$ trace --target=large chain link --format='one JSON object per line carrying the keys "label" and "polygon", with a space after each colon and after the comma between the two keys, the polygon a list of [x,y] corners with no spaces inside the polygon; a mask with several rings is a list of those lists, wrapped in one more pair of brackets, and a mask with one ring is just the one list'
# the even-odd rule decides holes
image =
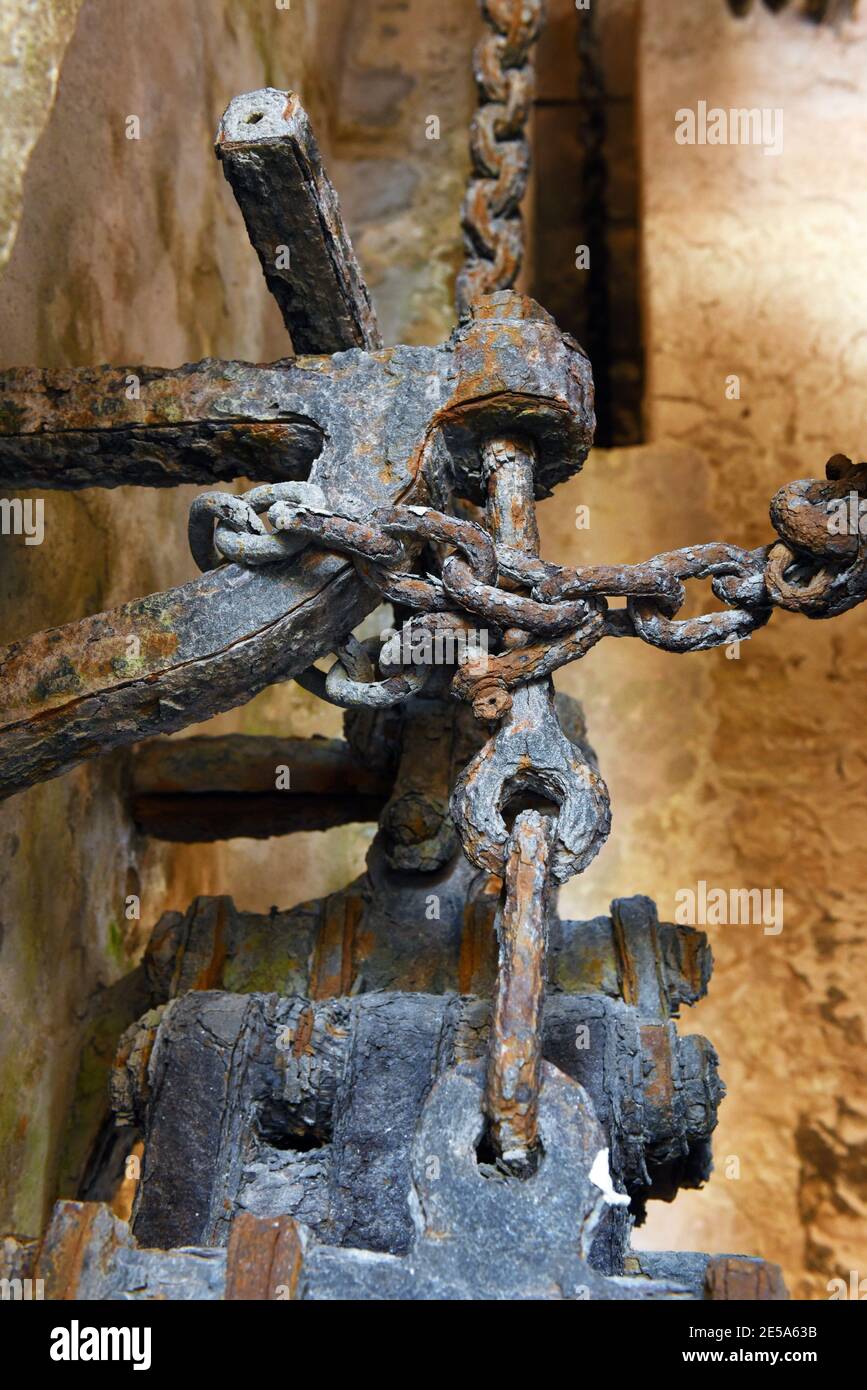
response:
{"label": "large chain link", "polygon": [[523,225],[520,206],[527,183],[530,159],[526,128],[533,96],[534,78],[531,55],[545,16],[542,0],[481,0],[481,9],[489,31],[479,42],[474,53],[474,69],[480,104],[471,124],[470,143],[472,166],[462,214],[466,260],[457,280],[456,295],[459,314],[478,296],[513,286],[523,259]]}

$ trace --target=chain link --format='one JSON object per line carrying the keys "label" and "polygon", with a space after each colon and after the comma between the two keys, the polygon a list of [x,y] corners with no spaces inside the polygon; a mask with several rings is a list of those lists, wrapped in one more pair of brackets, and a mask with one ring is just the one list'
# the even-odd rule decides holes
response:
{"label": "chain link", "polygon": [[[460,625],[483,622],[489,641],[485,661],[468,661],[454,674],[453,693],[472,702],[481,718],[500,717],[508,707],[508,692],[583,656],[604,636],[637,638],[671,652],[697,652],[746,638],[768,622],[775,606],[816,618],[835,616],[867,599],[867,539],[856,525],[845,529],[831,524],[849,498],[867,498],[867,468],[837,455],[827,463],[827,481],[804,479],[781,488],[771,503],[771,518],[780,540],[752,551],[722,542],[684,547],[633,565],[557,566],[494,540],[480,524],[426,507],[403,506],[375,509],[365,521],[327,506],[321,491],[309,483],[271,483],[240,496],[219,492],[203,493],[192,505],[189,530],[192,553],[203,570],[227,560],[252,566],[284,561],[310,543],[348,556],[367,584],[398,607]],[[345,670],[333,678],[328,696],[360,704],[366,685],[372,705],[410,697],[417,685],[371,675],[369,681]],[[707,579],[725,609],[686,619],[675,617],[685,602],[687,581]],[[441,574],[415,574],[412,568],[422,547]],[[626,608],[609,609],[608,599],[626,598]]]}
{"label": "chain link", "polygon": [[528,179],[530,157],[526,128],[533,96],[534,78],[531,56],[544,19],[543,0],[481,0],[482,13],[489,30],[476,46],[473,63],[480,103],[470,130],[471,172],[462,213],[466,259],[456,284],[457,309],[461,314],[476,297],[514,286],[522,262],[524,237],[520,205]]}

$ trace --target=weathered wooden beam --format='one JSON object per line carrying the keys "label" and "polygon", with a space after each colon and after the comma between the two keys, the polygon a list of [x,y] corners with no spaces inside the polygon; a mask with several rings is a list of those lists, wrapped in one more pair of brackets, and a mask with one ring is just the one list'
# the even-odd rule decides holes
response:
{"label": "weathered wooden beam", "polygon": [[263,481],[312,476],[330,501],[369,508],[408,499],[405,492],[421,472],[456,468],[461,486],[472,490],[479,467],[479,439],[513,419],[536,440],[539,456],[537,480],[541,495],[582,465],[592,434],[592,381],[586,359],[538,307],[516,295],[499,295],[479,304],[451,342],[439,347],[409,347],[280,361],[265,366],[208,359],[172,370],[143,367],[56,369],[16,368],[0,373],[0,487],[19,489],[205,483],[241,476]]}
{"label": "weathered wooden beam", "polygon": [[224,1297],[228,1301],[282,1301],[295,1298],[304,1252],[304,1238],[292,1218],[257,1218],[248,1213],[240,1213],[233,1225],[226,1256],[226,1280]]}
{"label": "weathered wooden beam", "polygon": [[[409,1259],[386,1254],[373,1259],[368,1249],[335,1249],[301,1228],[293,1247],[284,1231],[284,1245],[297,1251],[288,1296],[301,1300],[593,1300],[651,1300],[685,1296],[686,1290],[674,1282],[605,1275],[595,1267],[589,1250],[591,1232],[605,1219],[606,1203],[598,1178],[598,1160],[606,1141],[586,1091],[552,1066],[543,1065],[539,1126],[545,1156],[531,1182],[484,1180],[476,1145],[485,1120],[482,1068],[464,1064],[440,1074],[427,1098],[411,1148],[409,1164],[414,1219]],[[263,1260],[270,1243],[264,1231]]]}
{"label": "weathered wooden beam", "polygon": [[[152,935],[144,960],[155,1004],[192,989],[229,987],[242,993],[256,990],[266,978],[269,988],[327,998],[319,965],[328,953],[327,941],[339,946],[346,965],[346,994],[388,989],[492,996],[496,969],[495,919],[500,881],[474,872],[461,855],[432,883],[424,874],[394,876],[378,842],[374,844],[366,874],[338,893],[284,911],[259,914],[236,910],[231,898],[200,896],[185,913],[166,913]],[[645,897],[614,901],[611,914],[586,921],[551,920],[547,983],[552,990],[625,999],[625,976],[636,954],[641,933],[652,934],[652,954],[646,957],[646,968],[660,979],[667,1002],[652,1019],[638,1010],[644,1024],[662,1024],[705,995],[712,964],[706,934],[689,927],[658,922],[654,904]],[[435,890],[437,916],[430,916],[430,891]],[[628,920],[626,930],[614,926],[617,917]],[[247,949],[251,938],[258,943],[255,957]],[[346,936],[335,944],[340,925],[345,924]]]}
{"label": "weathered wooden beam", "polygon": [[[33,1281],[40,1281],[38,1296],[50,1301],[161,1300],[221,1299],[224,1293],[226,1256],[223,1250],[206,1249],[169,1251],[139,1250],[127,1224],[116,1218],[105,1203],[62,1200],[56,1203],[45,1235],[37,1246],[26,1243]],[[8,1274],[20,1265],[20,1257],[16,1261],[15,1241],[0,1247],[0,1277],[22,1277]]]}
{"label": "weathered wooden beam", "polygon": [[[502,419],[516,415],[538,435],[542,490],[583,461],[591,418],[589,368],[547,315],[518,295],[498,295],[479,305],[452,342],[440,348],[398,348],[382,353],[353,352],[260,368],[206,362],[176,374],[188,395],[180,403],[166,378],[153,378],[156,407],[122,396],[108,411],[97,373],[66,376],[59,391],[51,373],[14,373],[0,382],[5,435],[0,435],[0,484],[69,487],[142,481],[142,472],[128,445],[133,435],[166,461],[156,472],[176,471],[179,429],[197,421],[302,421],[318,430],[322,445],[309,475],[329,506],[361,515],[379,506],[440,500],[448,489],[449,462],[478,460],[478,438]],[[374,606],[374,594],[349,565],[308,551],[298,563],[257,573],[228,566],[184,586],[15,644],[0,653],[0,796],[53,775],[105,749],[183,727],[245,701],[267,684],[292,676],[330,649]],[[76,450],[86,442],[99,465],[82,469]],[[243,470],[257,472],[254,448]]]}
{"label": "weathered wooden beam", "polygon": [[[312,1005],[306,998],[256,994],[246,997],[212,991],[187,994],[169,1006],[148,1042],[148,1069],[123,1067],[130,1109],[145,1124],[144,1164],[132,1222],[137,1241],[155,1245],[227,1244],[248,1272],[257,1263],[250,1248],[250,1218],[297,1218],[327,1246],[354,1246],[395,1255],[419,1246],[410,1189],[423,1155],[440,1157],[426,1175],[448,1184],[456,1151],[448,1117],[455,1114],[454,1097],[438,1106],[435,1096],[484,1049],[479,1001],[451,996],[381,993]],[[471,1178],[478,1205],[481,1189],[533,1192],[547,1171],[539,1197],[546,1238],[534,1242],[540,1252],[550,1246],[551,1208],[574,1194],[583,1172],[603,1147],[611,1147],[614,1181],[622,1182],[624,1154],[632,1161],[641,1149],[646,1092],[654,1083],[619,1028],[634,1011],[620,1004],[618,1022],[606,1039],[607,1073],[602,1083],[609,1128],[595,1120],[596,1095],[547,1065],[539,1119],[546,1157],[532,1183],[480,1182],[474,1149],[481,1127],[477,1101],[464,1139],[473,1146]],[[512,1223],[499,1225],[491,1209],[458,1224],[470,1239],[483,1224],[504,1258],[519,1257]],[[562,1032],[571,1029],[572,1069],[575,1065],[575,1037],[591,1001],[576,995],[553,999]],[[566,1126],[574,1135],[588,1127],[552,1186],[555,1151]],[[268,1227],[258,1263],[271,1270],[279,1229]],[[555,1124],[547,1108],[552,1083],[564,1098]],[[574,1252],[578,1223],[573,1211],[567,1244]],[[617,1261],[605,1274],[622,1273],[623,1243]],[[583,1254],[587,1256],[596,1218],[588,1225]],[[601,1220],[601,1192],[591,1191]],[[421,1209],[433,1209],[428,1188]],[[241,1287],[253,1288],[239,1267]],[[593,1083],[604,1075],[600,1057]]]}
{"label": "weathered wooden beam", "polygon": [[[417,453],[429,422],[431,395],[446,394],[451,355],[443,349],[400,348],[379,355],[359,354],[352,360],[311,357],[260,366],[212,359],[170,370],[141,367],[66,369],[15,368],[0,373],[0,485],[9,488],[73,489],[127,485],[168,486],[189,482],[211,483],[245,476],[261,481],[306,478],[313,468],[321,487],[368,498],[371,506],[394,499],[418,466]],[[129,378],[140,382],[139,395],[129,396]]]}
{"label": "weathered wooden beam", "polygon": [[259,737],[238,735],[150,741],[137,750],[132,763],[131,804],[133,818],[139,830],[157,838],[187,842],[204,842],[240,836],[260,838],[360,821],[376,822],[391,791],[391,777],[362,763],[343,739]]}
{"label": "weathered wooden beam", "polygon": [[[138,367],[67,369],[14,368],[0,373],[0,487],[73,489],[127,485],[168,486],[189,482],[213,483],[241,476],[263,481],[306,478],[313,468],[318,483],[328,491],[366,498],[372,507],[395,499],[420,466],[418,456],[430,419],[432,399],[447,397],[451,354],[442,348],[399,348],[376,355],[356,354],[352,360],[312,357],[260,366],[211,359],[172,370]],[[129,377],[140,380],[140,395],[129,397]]]}
{"label": "weathered wooden beam", "polygon": [[[430,390],[444,389],[450,356],[441,349],[420,348],[356,357],[354,361],[306,358],[260,366],[208,359],[172,370],[141,367],[67,369],[14,368],[0,373],[0,484],[6,488],[71,488],[130,486],[171,486],[187,482],[213,483],[241,476],[263,481],[306,478],[315,462],[320,482],[357,478],[358,494],[373,496],[389,461],[394,461],[393,473],[403,467],[422,437],[430,416]],[[129,380],[139,383],[131,396]]]}
{"label": "weathered wooden beam", "polygon": [[307,116],[296,94],[268,88],[236,97],[226,109],[217,131],[216,152],[243,214],[247,232],[258,255],[269,290],[275,296],[296,352],[332,353],[353,347],[375,349],[382,345],[373,307],[342,219],[337,195],[326,173]]}
{"label": "weathered wooden beam", "polygon": [[39,633],[0,651],[0,796],[7,796],[35,782],[54,777],[84,759],[157,733],[168,733],[243,703],[272,682],[290,678],[336,645],[377,603],[377,595],[362,583],[353,566],[338,557],[307,550],[287,564],[258,570],[226,565],[185,585],[126,604],[115,610]]}
{"label": "weathered wooden beam", "polygon": [[789,1297],[781,1268],[777,1264],[735,1256],[719,1255],[710,1257],[705,1274],[705,1298],[714,1301],[787,1301]]}

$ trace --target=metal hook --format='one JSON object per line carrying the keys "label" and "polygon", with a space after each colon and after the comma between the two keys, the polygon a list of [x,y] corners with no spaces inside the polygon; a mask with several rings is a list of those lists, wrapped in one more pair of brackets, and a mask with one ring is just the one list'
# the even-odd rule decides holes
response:
{"label": "metal hook", "polygon": [[610,832],[610,803],[604,781],[563,733],[555,712],[552,687],[546,682],[536,682],[513,691],[512,703],[496,735],[488,741],[459,777],[452,795],[450,811],[460,833],[466,855],[476,865],[503,876],[510,835],[502,811],[517,792],[524,790],[540,794],[555,802],[559,808],[552,840],[551,875],[558,884],[584,869],[596,855]]}

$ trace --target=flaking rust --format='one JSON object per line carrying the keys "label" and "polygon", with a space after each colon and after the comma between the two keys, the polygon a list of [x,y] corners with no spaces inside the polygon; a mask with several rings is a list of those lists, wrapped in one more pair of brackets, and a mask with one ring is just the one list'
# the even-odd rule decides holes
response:
{"label": "flaking rust", "polygon": [[498,982],[491,1025],[490,1051],[486,1080],[486,1109],[491,1141],[508,1169],[521,1173],[537,1159],[539,1094],[541,1079],[542,1018],[545,988],[548,921],[547,887],[550,830],[545,818],[535,811],[520,812],[510,838],[505,872],[504,899],[498,923],[499,949]]}

